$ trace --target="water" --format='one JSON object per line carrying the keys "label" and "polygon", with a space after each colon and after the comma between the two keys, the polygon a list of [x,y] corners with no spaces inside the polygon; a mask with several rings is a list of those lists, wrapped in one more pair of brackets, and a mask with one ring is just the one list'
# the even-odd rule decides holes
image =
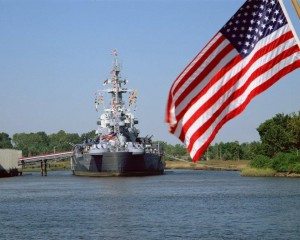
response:
{"label": "water", "polygon": [[300,179],[278,178],[257,178],[241,177],[238,172],[192,171],[186,170],[167,171],[163,176],[111,178],[93,178],[72,176],[70,172],[49,172],[47,177],[41,177],[38,172],[28,176],[0,179],[0,239],[140,239],[300,239]]}

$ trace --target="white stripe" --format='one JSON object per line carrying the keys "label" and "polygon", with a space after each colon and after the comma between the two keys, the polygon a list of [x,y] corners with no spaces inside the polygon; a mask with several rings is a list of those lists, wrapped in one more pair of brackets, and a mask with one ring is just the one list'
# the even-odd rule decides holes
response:
{"label": "white stripe", "polygon": [[[268,43],[274,40],[275,36],[272,34],[267,37],[259,42],[254,50],[245,59],[240,62],[235,66],[228,72],[223,76],[209,89],[205,95],[204,95],[196,102],[190,107],[184,116],[182,121],[182,125],[184,125],[202,105],[210,99],[214,94],[220,90],[220,88],[230,80],[232,76],[234,76],[244,68],[251,60],[256,52],[262,47]],[[295,44],[294,43],[293,39],[287,42],[280,45],[275,49],[267,54],[263,56],[254,63],[252,65],[241,79],[239,79],[235,86],[224,95],[228,96],[224,99],[219,99],[219,105],[212,106],[215,112],[222,103],[221,101],[225,101],[231,94],[234,91],[244,84],[248,78],[257,68],[271,59],[278,55],[277,53],[286,49]],[[208,120],[206,119],[202,119],[193,124],[202,124]],[[177,136],[180,136],[181,126],[178,125],[176,132]],[[194,127],[186,133],[188,134],[195,131],[192,129],[196,129],[200,128],[196,126]],[[279,35],[284,34],[280,32]],[[209,110],[210,113],[213,110]],[[282,30],[286,31],[285,29]]]}
{"label": "white stripe", "polygon": [[171,92],[173,93],[174,89],[175,89],[182,79],[191,68],[198,62],[200,58],[202,58],[205,54],[211,47],[222,35],[221,33],[218,33],[208,44],[205,48],[201,50],[198,54],[185,70],[180,75],[176,80],[173,85],[172,88]]}
{"label": "white stripe", "polygon": [[[176,110],[176,116],[178,116],[181,112],[181,111],[185,109],[188,104],[190,103],[193,98],[197,96],[212,79],[220,70],[224,68],[226,64],[236,57],[239,53],[233,47],[233,50],[228,53],[213,69],[190,93],[177,105]],[[203,71],[206,66],[202,66],[200,70],[200,67],[191,77],[193,78],[192,81]],[[213,56],[214,60],[215,56]],[[227,39],[226,42],[228,42]]]}
{"label": "white stripe", "polygon": [[[222,59],[218,65],[213,69],[207,77],[202,80],[199,85],[195,87],[193,91],[187,95],[185,99],[176,107],[176,117],[180,114],[182,110],[186,109],[188,104],[192,101],[192,99],[198,95],[202,90],[211,80],[225,65],[235,57],[237,56],[237,52],[234,48],[226,57]],[[177,137],[179,137],[181,132],[181,129],[182,121],[184,121],[184,118],[187,113],[185,113],[185,115],[178,122],[178,124],[174,133]],[[194,108],[193,113],[198,109],[194,109],[195,104],[190,107],[188,111],[189,111]]]}
{"label": "white stripe", "polygon": [[[220,97],[216,103],[209,109],[194,122],[189,129],[186,134],[186,137],[189,139],[200,126],[211,118],[212,114],[216,112],[222,105],[234,92],[242,87],[253,73],[255,71],[261,66],[271,60],[275,57],[281,52],[289,48],[295,44],[295,43],[294,39],[290,39],[290,40],[280,45],[272,51],[267,54],[263,56],[254,63],[251,66],[242,78],[238,80],[236,84],[229,89],[224,95]],[[212,89],[212,94],[208,93],[205,97],[208,99],[214,94],[215,94],[214,89]],[[188,119],[189,116],[184,116],[183,124],[185,124]],[[187,146],[190,142],[186,142]]]}
{"label": "white stripe", "polygon": [[225,116],[240,106],[244,103],[248,96],[255,88],[268,81],[269,81],[270,78],[276,74],[282,69],[289,65],[295,61],[295,58],[299,58],[299,53],[297,52],[273,66],[273,68],[261,75],[253,81],[242,95],[230,103],[216,119],[212,125],[197,139],[193,145],[192,150],[190,153],[192,157],[195,156],[195,155],[198,150],[209,137],[216,127],[222,120]]}
{"label": "white stripe", "polygon": [[[230,44],[228,40],[227,39],[223,39],[225,40],[215,49],[213,51],[209,56],[193,73],[184,83],[173,96],[174,101],[176,101],[181,94],[188,88],[190,84],[192,84],[195,79],[207,66],[211,61],[215,59],[215,58],[218,54],[221,51],[229,44]],[[205,53],[201,54],[202,55]],[[186,76],[186,73],[185,74]]]}

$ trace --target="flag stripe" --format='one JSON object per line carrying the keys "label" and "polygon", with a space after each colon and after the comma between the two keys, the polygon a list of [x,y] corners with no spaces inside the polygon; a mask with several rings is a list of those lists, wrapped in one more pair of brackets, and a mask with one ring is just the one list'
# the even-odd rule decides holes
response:
{"label": "flag stripe", "polygon": [[[250,67],[249,63],[245,61],[241,62],[242,58],[239,54],[235,59],[228,63],[213,77],[212,77],[210,82],[203,91],[199,91],[197,98],[189,97],[194,99],[190,103],[189,107],[187,107],[181,112],[176,116],[178,123],[173,126],[170,131],[179,137],[180,133],[178,129],[184,125],[187,120],[185,120],[182,124],[181,120],[184,114],[186,119],[190,119],[193,114],[206,102],[211,95],[213,95],[222,88],[231,80],[233,81],[230,76],[236,76],[234,81],[243,76],[240,71],[246,66],[246,68]],[[265,42],[269,42],[273,41],[273,43],[268,45],[270,49],[274,46],[276,46],[288,39],[293,37],[288,27],[284,27],[279,30],[282,36],[276,39],[276,32],[267,37],[267,39],[262,40],[258,44],[257,50],[254,50],[248,58],[248,61],[253,58],[257,58],[265,53],[263,51],[265,44]],[[178,106],[175,111],[178,112],[181,110],[177,110]],[[183,141],[182,137],[179,138]],[[196,103],[193,105],[191,104]],[[267,49],[267,47],[264,48]]]}
{"label": "flag stripe", "polygon": [[219,70],[224,68],[228,63],[238,55],[237,51],[230,45],[227,45],[222,52],[222,55],[220,55],[220,58],[214,58],[219,60],[217,61],[212,61],[205,69],[201,70],[200,69],[201,73],[196,72],[196,77],[192,84],[189,85],[175,102],[176,110],[176,117],[177,121],[181,119],[186,112],[188,108],[188,106],[192,106],[195,101],[197,96],[199,92],[203,92],[207,91],[209,85],[211,85],[211,79],[216,75]]}
{"label": "flag stripe", "polygon": [[234,15],[185,69],[174,82],[170,90],[167,107],[166,119],[169,124],[170,131],[186,144],[193,160],[197,161],[214,138],[218,131],[227,121],[240,113],[255,96],[264,91],[285,75],[300,66],[300,50],[283,11],[278,0],[265,1],[255,0],[246,0],[245,4]]}
{"label": "flag stripe", "polygon": [[203,64],[215,49],[222,45],[222,43],[225,39],[223,35],[219,33],[206,45],[206,46],[203,50],[198,53],[198,54],[179,76],[175,81],[172,86],[170,90],[169,97],[167,105],[167,112],[166,121],[171,123],[171,122],[175,120],[171,118],[175,116],[172,113],[172,117],[170,113],[174,111],[173,110],[174,106],[173,105],[182,91],[183,90],[180,91],[181,86],[185,83],[196,70],[200,66]]}
{"label": "flag stripe", "polygon": [[[273,69],[280,70],[285,68],[285,67],[289,68],[289,63],[290,59],[296,57],[293,55],[276,64],[274,62],[270,62],[266,64],[273,67],[263,74],[259,75],[259,70],[263,70],[263,68],[267,68],[269,66],[263,66],[258,70],[254,74],[255,80],[250,82],[242,89],[237,94],[238,96],[234,99],[229,99],[225,102],[222,105],[209,120],[209,122],[207,122],[201,126],[198,132],[194,132],[193,136],[191,137],[190,142],[188,146],[188,150],[190,150],[192,155],[192,149],[195,149],[194,144],[196,139],[203,138],[208,130],[212,132],[213,127],[217,121],[221,121],[222,118],[226,117],[226,114],[234,110],[234,108],[238,108],[241,105],[246,101],[246,103],[251,102],[248,96],[252,91],[253,97],[260,93],[262,88],[264,90],[276,82],[276,75]],[[294,47],[290,50],[297,50],[297,47]],[[288,55],[287,50],[286,53],[281,53],[284,55]],[[242,109],[239,113],[247,106],[245,105]],[[255,90],[259,93],[256,94]],[[275,78],[272,76],[275,75]]]}
{"label": "flag stripe", "polygon": [[255,89],[253,89],[252,93],[251,91],[243,103],[238,107],[234,109],[234,111],[229,112],[218,124],[214,124],[217,126],[212,126],[213,129],[209,129],[210,133],[207,139],[202,146],[199,146],[198,148],[194,145],[192,149],[191,156],[194,161],[197,161],[194,159],[199,159],[209,145],[213,140],[215,136],[223,125],[228,121],[236,116],[242,112],[246,107],[251,100],[256,96],[267,89],[275,83],[281,78],[290,72],[300,67],[300,60],[296,60],[294,63],[289,65],[282,69],[266,82],[260,85]]}
{"label": "flag stripe", "polygon": [[[182,130],[181,134],[179,138],[183,141],[183,135],[190,126],[196,120],[195,116],[201,115],[207,111],[219,100],[219,102],[226,100],[220,97],[224,95],[225,93],[227,97],[234,93],[235,89],[240,88],[244,83],[249,75],[253,74],[253,72],[261,63],[273,58],[277,55],[277,52],[280,52],[291,46],[295,43],[293,39],[288,43],[279,45],[275,45],[274,42],[267,45],[255,53],[250,62],[247,63],[246,66],[237,66],[239,72],[231,78],[227,77],[227,75],[222,73],[217,75],[216,78],[212,79],[212,82],[216,82],[219,80],[219,76],[229,80],[227,82],[223,81],[223,85],[219,84],[216,86],[219,88],[211,88],[209,92],[203,96],[202,94],[199,94],[198,101],[192,108],[188,110],[182,123]],[[292,37],[291,31],[281,36],[275,43],[281,42],[282,40],[291,39]],[[273,50],[273,46],[279,46]],[[270,52],[267,55],[266,52]],[[205,121],[202,118],[201,121]],[[216,109],[220,106],[217,106]]]}

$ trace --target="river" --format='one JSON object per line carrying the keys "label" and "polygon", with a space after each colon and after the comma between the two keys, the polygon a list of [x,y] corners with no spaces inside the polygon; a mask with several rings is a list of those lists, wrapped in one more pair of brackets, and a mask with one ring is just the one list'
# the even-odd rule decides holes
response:
{"label": "river", "polygon": [[300,239],[300,178],[267,178],[241,177],[239,172],[179,170],[167,170],[165,174],[160,176],[138,177],[111,177],[105,178],[75,177],[69,171],[55,172],[48,172],[48,177],[42,177],[37,173],[20,177],[0,179],[0,239],[112,239],[227,239]]}

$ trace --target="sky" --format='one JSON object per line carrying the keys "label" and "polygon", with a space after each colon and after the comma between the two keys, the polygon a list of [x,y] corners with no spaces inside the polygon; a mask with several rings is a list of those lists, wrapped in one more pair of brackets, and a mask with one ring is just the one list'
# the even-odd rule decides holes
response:
{"label": "sky", "polygon": [[[49,134],[63,130],[69,133],[85,133],[97,128],[96,122],[99,114],[95,111],[94,100],[95,92],[103,87],[103,81],[109,76],[113,61],[112,50],[117,49],[122,67],[122,76],[129,80],[127,87],[138,90],[138,95],[136,116],[139,120],[138,128],[141,132],[140,136],[153,135],[153,140],[162,140],[174,145],[181,142],[168,131],[168,126],[165,122],[165,111],[169,90],[173,82],[185,67],[241,6],[245,0],[36,0],[0,0],[0,132],[6,132],[12,137],[14,133],[43,131]],[[270,88],[255,98],[241,114],[224,125],[212,143],[234,141],[245,142],[260,141],[256,128],[262,123],[280,113],[288,114],[300,111],[300,70],[296,70],[283,78]],[[300,23],[290,1],[283,0],[296,32],[300,36]]]}

